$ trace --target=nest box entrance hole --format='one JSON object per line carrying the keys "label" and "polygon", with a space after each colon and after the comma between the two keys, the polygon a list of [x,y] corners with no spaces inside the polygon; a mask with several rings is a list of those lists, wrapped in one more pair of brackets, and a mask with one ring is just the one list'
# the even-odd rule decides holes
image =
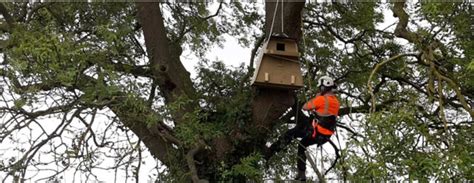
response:
{"label": "nest box entrance hole", "polygon": [[281,51],[285,51],[285,44],[283,43],[277,43],[276,46],[276,50]]}

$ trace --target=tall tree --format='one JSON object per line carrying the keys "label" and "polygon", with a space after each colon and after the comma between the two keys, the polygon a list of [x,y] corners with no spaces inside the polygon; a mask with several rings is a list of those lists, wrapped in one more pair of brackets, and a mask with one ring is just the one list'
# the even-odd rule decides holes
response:
{"label": "tall tree", "polygon": [[[261,155],[266,149],[265,144],[272,141],[291,120],[301,104],[314,90],[314,77],[326,74],[335,77],[340,84],[340,97],[344,104],[340,113],[342,119],[351,124],[340,124],[340,134],[348,139],[347,145],[341,149],[341,157],[332,174],[338,179],[359,180],[385,180],[397,177],[413,180],[443,179],[441,180],[472,180],[472,131],[474,80],[472,27],[466,24],[472,20],[472,6],[468,3],[422,3],[410,4],[399,2],[393,4],[371,3],[353,3],[307,4],[303,2],[281,3],[265,2],[265,15],[261,15],[255,5],[232,2],[215,4],[195,3],[4,3],[0,4],[2,38],[0,46],[3,57],[0,67],[2,103],[0,107],[0,143],[19,143],[11,152],[18,152],[22,156],[5,156],[0,162],[0,170],[18,181],[27,179],[31,171],[58,167],[51,174],[51,179],[72,168],[94,176],[94,169],[103,166],[99,162],[108,157],[116,161],[110,169],[124,168],[138,182],[143,150],[149,152],[166,169],[160,180],[181,182],[262,180],[266,176],[285,176],[289,170],[279,168],[291,165],[293,147],[277,155],[284,158],[263,162]],[[300,42],[306,88],[297,92],[273,89],[253,89],[248,82],[253,71],[251,67],[227,68],[223,63],[207,61],[204,56],[215,44],[224,44],[223,35],[228,34],[237,38],[245,46],[255,45],[251,54],[256,54],[263,39],[272,32],[281,31],[282,23],[284,33]],[[182,55],[187,50],[203,60],[197,68],[197,78],[192,78],[183,65],[186,60]],[[379,29],[387,9],[391,10],[398,21],[385,29]],[[39,158],[48,154],[53,160]],[[26,134],[21,139],[17,134]]]}

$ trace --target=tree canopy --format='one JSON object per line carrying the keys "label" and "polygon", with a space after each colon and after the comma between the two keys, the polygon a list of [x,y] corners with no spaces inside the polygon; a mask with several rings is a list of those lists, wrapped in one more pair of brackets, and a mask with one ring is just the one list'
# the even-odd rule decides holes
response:
{"label": "tree canopy", "polygon": [[[323,169],[314,169],[320,179],[333,179],[353,181],[412,180],[426,181],[430,180],[453,181],[473,180],[474,54],[473,8],[470,2],[446,3],[406,2],[324,3],[285,2],[279,5],[274,1],[263,3],[218,2],[214,3],[181,3],[173,2],[151,3],[32,3],[26,2],[0,3],[0,51],[3,57],[0,61],[0,144],[7,149],[0,148],[0,176],[6,181],[61,180],[63,171],[74,171],[90,180],[97,179],[97,170],[124,171],[126,179],[180,182],[261,180],[291,177],[295,160],[295,147],[289,147],[267,162],[261,157],[268,144],[295,122],[293,116],[302,114],[298,107],[316,92],[316,78],[326,75],[336,78],[339,87],[338,96],[342,103],[337,141],[343,141],[337,163],[326,176]],[[274,14],[278,15],[274,25],[299,42],[305,87],[295,92],[275,89],[258,89],[249,85],[255,57],[261,50],[261,44],[270,33]],[[205,56],[216,45],[221,46],[226,43],[225,36],[233,36],[243,46],[252,50],[250,61],[246,61],[239,67],[228,67],[224,61],[209,61]],[[157,161],[156,174],[140,177],[141,168],[145,163],[145,153]],[[193,53],[200,61],[195,71],[187,71],[182,63],[190,61],[181,55],[185,52]],[[331,154],[323,160],[330,166],[336,159]],[[196,77],[191,77],[190,72],[196,72]]]}

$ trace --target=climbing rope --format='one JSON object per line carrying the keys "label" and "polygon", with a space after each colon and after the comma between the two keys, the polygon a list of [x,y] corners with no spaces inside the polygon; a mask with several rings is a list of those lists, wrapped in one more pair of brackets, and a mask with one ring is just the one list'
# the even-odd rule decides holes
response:
{"label": "climbing rope", "polygon": [[321,144],[320,149],[320,156],[321,164],[320,167],[321,165],[321,170],[324,170],[324,166],[323,151],[323,147]]}
{"label": "climbing rope", "polygon": [[[278,5],[280,1],[278,0],[276,0],[276,3],[275,8],[273,14],[272,21],[268,38],[273,34],[274,23],[276,18],[277,10],[278,12],[278,6],[280,5]],[[284,0],[281,0],[281,33],[284,34]],[[267,43],[268,41],[270,39],[267,39]]]}
{"label": "climbing rope", "polygon": [[281,33],[284,34],[284,17],[283,19],[284,11],[284,0],[282,0],[281,5]]}
{"label": "climbing rope", "polygon": [[276,1],[276,5],[275,7],[273,16],[271,25],[270,30],[267,40],[268,43],[269,39],[268,38],[271,37],[271,36],[273,32],[274,22],[276,17],[278,6],[278,4],[279,0]]}

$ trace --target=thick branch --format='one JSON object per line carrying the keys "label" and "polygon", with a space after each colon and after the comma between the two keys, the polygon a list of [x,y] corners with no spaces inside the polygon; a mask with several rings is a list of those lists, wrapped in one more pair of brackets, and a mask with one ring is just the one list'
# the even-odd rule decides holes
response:
{"label": "thick branch", "polygon": [[261,45],[265,39],[265,36],[262,36],[258,38],[256,43],[255,43],[254,47],[251,52],[251,57],[249,61],[249,68],[253,68],[254,66],[254,62],[256,54],[258,49]]}
{"label": "thick branch", "polygon": [[[367,104],[359,106],[352,107],[352,106],[341,108],[339,111],[339,115],[341,116],[353,113],[368,113],[371,107]],[[383,109],[389,106],[398,101],[399,100],[391,99],[382,102],[378,104],[375,104],[376,111],[382,110]]]}
{"label": "thick branch", "polygon": [[201,143],[194,148],[189,151],[186,156],[186,160],[189,168],[191,172],[191,176],[192,180],[194,183],[198,183],[201,182],[200,178],[199,178],[197,169],[195,163],[194,157],[197,153],[203,149],[204,149],[204,145]]}
{"label": "thick branch", "polygon": [[394,14],[394,16],[399,18],[399,21],[395,29],[395,35],[398,37],[403,38],[413,43],[418,44],[421,42],[419,36],[416,34],[408,30],[407,29],[409,18],[408,14],[405,12],[404,7],[405,3],[406,2],[403,1],[399,2],[395,2],[392,10]]}
{"label": "thick branch", "polygon": [[[137,4],[138,12],[138,18],[143,30],[145,42],[153,73],[162,94],[167,104],[171,103],[183,97],[195,97],[195,90],[191,81],[189,72],[186,71],[179,58],[181,51],[181,45],[171,44],[166,34],[166,29],[164,25],[163,17],[158,3],[146,3],[142,2]],[[194,106],[188,105],[172,115],[177,123],[184,121],[181,114],[192,111]]]}

